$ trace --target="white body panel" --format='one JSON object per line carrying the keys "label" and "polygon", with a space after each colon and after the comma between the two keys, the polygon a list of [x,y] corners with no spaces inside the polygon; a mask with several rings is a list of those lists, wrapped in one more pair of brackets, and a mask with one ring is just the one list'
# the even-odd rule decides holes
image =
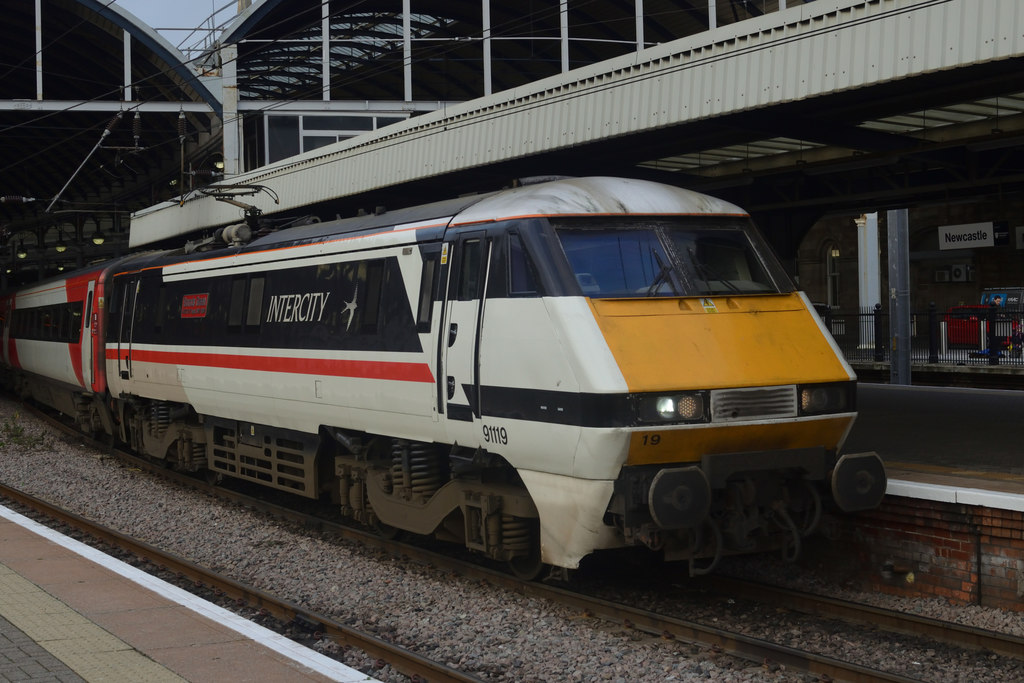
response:
{"label": "white body panel", "polygon": [[[63,383],[80,386],[81,382],[75,370],[71,357],[71,348],[67,342],[59,341],[19,339],[15,341],[18,363],[22,370],[31,374],[36,374]],[[67,291],[63,282],[40,285],[18,293],[14,300],[14,310],[25,309],[68,303]]]}
{"label": "white body panel", "polygon": [[66,289],[63,282],[55,283],[51,283],[35,287],[19,292],[15,299],[15,308],[20,309],[48,305],[67,303],[68,299]]}
{"label": "white body panel", "polygon": [[539,512],[541,521],[541,555],[544,562],[563,567],[577,568],[581,558],[598,549],[619,547],[623,544],[613,529],[603,523],[603,515],[613,490],[613,482],[602,480],[593,481],[526,470],[521,470],[520,475],[530,494]]}
{"label": "white body panel", "polygon": [[71,385],[81,385],[70,356],[68,344],[56,341],[44,341],[19,339],[15,342],[19,364],[22,370],[28,373],[43,376],[53,380]]}
{"label": "white body panel", "polygon": [[[386,380],[252,369],[265,362],[269,369],[282,359],[307,360],[340,360],[372,363],[380,360],[380,354],[362,353],[274,351],[198,347],[188,350],[199,359],[206,354],[220,357],[224,366],[216,367],[189,363],[187,354],[172,354],[179,362],[149,362],[138,359],[167,348],[133,345],[132,380],[117,379],[116,361],[108,361],[112,389],[144,396],[189,403],[201,414],[253,422],[315,434],[321,425],[343,425],[362,430],[430,441],[437,439],[434,404],[435,386],[434,382]],[[404,362],[427,366],[428,354],[388,354],[387,363]],[[398,415],[424,418],[414,421],[395,419]],[[238,358],[245,367],[230,367]]]}
{"label": "white body panel", "polygon": [[[486,308],[481,356],[482,382],[487,385],[556,392],[621,393],[626,391],[626,384],[584,298],[580,297],[489,299]],[[559,475],[614,479],[626,455],[628,436],[624,430],[595,429],[560,423],[556,415],[547,422],[486,418],[483,424],[504,427],[509,437],[507,448],[487,442],[479,435],[488,433],[478,429],[473,444],[499,452],[516,467]]]}

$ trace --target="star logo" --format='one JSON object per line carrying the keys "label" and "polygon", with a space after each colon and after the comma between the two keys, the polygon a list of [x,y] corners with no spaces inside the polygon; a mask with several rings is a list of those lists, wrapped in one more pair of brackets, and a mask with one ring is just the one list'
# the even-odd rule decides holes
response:
{"label": "star logo", "polygon": [[358,284],[357,284],[351,301],[345,303],[344,307],[341,313],[343,315],[347,313],[349,314],[348,321],[346,325],[346,331],[348,333],[357,308],[358,288]]}

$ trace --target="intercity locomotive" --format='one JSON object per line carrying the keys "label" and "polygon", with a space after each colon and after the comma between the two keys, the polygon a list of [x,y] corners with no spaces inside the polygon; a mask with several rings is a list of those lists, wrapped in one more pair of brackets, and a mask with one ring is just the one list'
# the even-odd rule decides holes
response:
{"label": "intercity locomotive", "polygon": [[332,500],[350,517],[385,533],[401,530],[453,541],[534,577],[547,565],[571,570],[592,551],[642,545],[689,564],[690,573],[710,571],[722,556],[776,548],[793,557],[829,505],[852,512],[877,506],[885,490],[885,469],[875,453],[841,454],[841,447],[855,419],[855,376],[803,294],[799,293],[746,213],[732,204],[687,190],[642,181],[599,177],[553,180],[391,212],[293,227],[243,241],[246,231],[229,225],[219,247],[130,255],[6,295],[1,299],[3,379],[16,391],[74,417],[84,431],[111,434],[137,451],[183,470],[241,479],[309,498]]}

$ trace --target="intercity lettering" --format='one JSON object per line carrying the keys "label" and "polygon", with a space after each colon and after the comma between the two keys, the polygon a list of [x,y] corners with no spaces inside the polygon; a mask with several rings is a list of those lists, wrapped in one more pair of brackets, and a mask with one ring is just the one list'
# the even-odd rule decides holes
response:
{"label": "intercity lettering", "polygon": [[314,293],[280,295],[271,296],[265,322],[272,323],[318,322],[322,320],[323,315],[330,292],[314,292]]}

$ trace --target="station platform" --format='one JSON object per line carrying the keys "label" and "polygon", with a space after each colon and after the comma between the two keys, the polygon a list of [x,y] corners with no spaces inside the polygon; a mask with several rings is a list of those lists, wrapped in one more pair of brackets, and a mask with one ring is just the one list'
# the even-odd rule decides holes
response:
{"label": "station platform", "polygon": [[0,681],[144,681],[148,682],[195,681],[320,681],[363,682],[375,679],[48,528],[0,505]]}
{"label": "station platform", "polygon": [[886,462],[886,471],[888,480],[886,494],[945,503],[980,506],[999,510],[1024,511],[1024,475],[1003,472],[976,470],[969,467],[952,467],[928,465],[917,463]]}
{"label": "station platform", "polygon": [[887,494],[947,503],[956,503],[1017,511],[1024,509],[1024,436],[1019,418],[1024,412],[1024,391],[949,387],[931,387],[860,384],[858,388],[858,417],[844,446],[844,452],[877,452],[885,464],[888,481]]}

